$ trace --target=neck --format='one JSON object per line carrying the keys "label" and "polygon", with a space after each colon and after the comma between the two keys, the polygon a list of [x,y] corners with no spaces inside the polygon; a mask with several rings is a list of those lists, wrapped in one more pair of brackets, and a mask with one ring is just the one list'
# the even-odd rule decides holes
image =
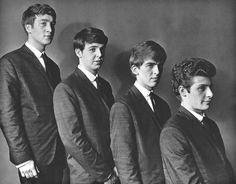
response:
{"label": "neck", "polygon": [[38,43],[34,41],[29,38],[27,42],[41,52],[45,51],[45,48],[46,46]]}
{"label": "neck", "polygon": [[202,110],[194,109],[192,108],[187,104],[183,102],[180,104],[187,109],[192,111],[200,115],[203,115],[204,113],[204,111]]}

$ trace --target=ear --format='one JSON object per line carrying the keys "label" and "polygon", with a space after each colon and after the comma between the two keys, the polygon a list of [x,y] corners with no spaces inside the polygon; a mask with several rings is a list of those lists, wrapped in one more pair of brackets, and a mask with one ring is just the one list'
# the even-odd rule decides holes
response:
{"label": "ear", "polygon": [[179,93],[181,98],[182,98],[186,97],[188,92],[186,88],[184,88],[181,84],[178,88]]}
{"label": "ear", "polygon": [[26,29],[27,33],[31,33],[32,25],[28,24],[25,25],[25,31]]}
{"label": "ear", "polygon": [[76,50],[75,48],[75,53],[78,58],[81,58],[82,56],[82,52],[78,47]]}
{"label": "ear", "polygon": [[131,68],[132,73],[136,76],[139,74],[139,69],[136,65],[132,65]]}

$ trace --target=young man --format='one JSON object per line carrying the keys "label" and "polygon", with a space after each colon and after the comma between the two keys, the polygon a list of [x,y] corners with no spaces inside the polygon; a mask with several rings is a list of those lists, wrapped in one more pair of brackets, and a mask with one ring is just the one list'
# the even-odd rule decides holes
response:
{"label": "young man", "polygon": [[161,149],[163,160],[163,166],[165,174],[166,182],[168,184],[182,183],[185,184],[231,184],[235,183],[233,171],[231,165],[226,157],[224,145],[218,128],[215,122],[206,116],[205,112],[209,107],[213,96],[211,79],[216,73],[216,68],[212,63],[200,58],[192,58],[184,60],[180,63],[175,65],[172,70],[172,84],[174,93],[181,101],[181,105],[177,113],[169,119],[165,127],[161,132],[160,141]]}
{"label": "young man", "polygon": [[157,86],[161,77],[166,56],[165,50],[158,44],[153,41],[145,41],[132,49],[129,61],[132,73],[136,78],[134,85],[130,88],[126,94],[118,98],[112,108],[110,113],[111,129],[111,146],[116,167],[118,171],[120,180],[122,184],[164,184],[164,179],[159,142],[159,136],[164,123],[170,116],[170,110],[168,104],[161,98],[153,93],[153,89]]}
{"label": "young man", "polygon": [[74,51],[79,60],[79,65],[71,75],[57,86],[54,95],[54,109],[59,130],[60,135],[68,154],[68,159],[67,159],[70,170],[70,178],[71,184],[75,184],[82,183],[87,184],[110,183],[116,183],[118,180],[114,170],[114,164],[110,147],[109,120],[109,110],[114,101],[110,84],[98,75],[98,72],[104,61],[105,50],[108,39],[102,30],[90,27],[82,30],[75,35],[74,40]]}
{"label": "young man", "polygon": [[53,8],[45,4],[36,4],[31,6],[23,13],[22,20],[22,24],[24,29],[27,34],[28,38],[26,42],[22,47],[3,56],[0,62],[0,117],[1,127],[8,144],[10,151],[10,160],[19,170],[20,179],[21,183],[32,183],[36,182],[39,184],[60,184],[62,180],[63,168],[65,164],[65,157],[64,148],[59,136],[55,119],[53,108],[53,91],[55,87],[60,81],[60,72],[58,66],[48,57],[43,55],[45,52],[45,47],[50,44],[54,36],[56,19],[56,14]]}

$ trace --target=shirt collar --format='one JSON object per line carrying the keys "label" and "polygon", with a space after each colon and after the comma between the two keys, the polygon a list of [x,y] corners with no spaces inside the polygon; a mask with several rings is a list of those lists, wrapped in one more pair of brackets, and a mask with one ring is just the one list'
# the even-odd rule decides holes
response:
{"label": "shirt collar", "polygon": [[136,81],[135,81],[134,85],[141,93],[145,98],[149,97],[151,91],[147,90],[146,88],[142,86]]}
{"label": "shirt collar", "polygon": [[91,82],[94,82],[95,80],[98,76],[98,74],[94,75],[83,67],[83,66],[79,64],[78,67],[86,76]]}
{"label": "shirt collar", "polygon": [[189,109],[185,104],[181,103],[181,107],[182,106],[186,109],[195,117],[201,122],[205,116],[205,114],[203,114],[201,115]]}
{"label": "shirt collar", "polygon": [[42,54],[43,53],[45,52],[42,52],[41,54],[41,52],[28,42],[25,43],[25,44],[34,54],[37,58],[40,58]]}

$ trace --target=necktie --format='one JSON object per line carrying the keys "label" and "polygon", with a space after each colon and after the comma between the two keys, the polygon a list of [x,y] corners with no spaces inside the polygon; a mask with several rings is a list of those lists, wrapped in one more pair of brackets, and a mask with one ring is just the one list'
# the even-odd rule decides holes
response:
{"label": "necktie", "polygon": [[154,96],[156,95],[152,92],[150,92],[149,97],[150,95],[150,99],[152,103],[154,113],[155,111],[156,113],[157,107]]}
{"label": "necktie", "polygon": [[97,78],[95,80],[97,84],[97,89],[100,95],[102,96],[103,95],[102,91],[102,87],[101,83],[99,79],[99,77],[95,77]]}
{"label": "necktie", "polygon": [[207,116],[204,116],[201,122],[202,125],[207,125],[210,120]]}
{"label": "necktie", "polygon": [[102,83],[101,82],[99,78],[100,78],[98,75],[98,78],[97,76],[95,80],[97,84],[97,90],[99,94],[99,95],[104,103],[106,104],[106,106],[110,108],[109,102],[107,98],[106,99],[105,91],[103,91]]}
{"label": "necktie", "polygon": [[40,56],[43,58],[45,65],[46,74],[48,78],[50,83],[53,87],[54,89],[56,85],[53,79],[52,70],[51,72],[50,64],[47,57],[45,53],[44,53]]}

